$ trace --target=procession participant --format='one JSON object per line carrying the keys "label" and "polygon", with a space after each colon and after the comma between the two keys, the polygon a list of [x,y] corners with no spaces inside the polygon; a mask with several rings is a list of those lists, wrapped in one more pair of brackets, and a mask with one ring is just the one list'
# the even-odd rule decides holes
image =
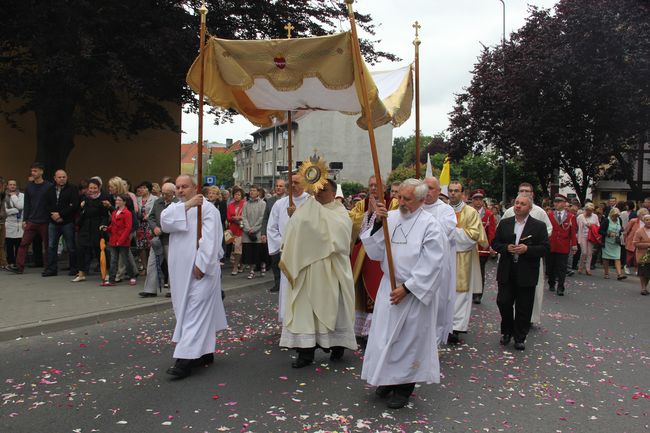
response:
{"label": "procession participant", "polygon": [[[196,193],[196,186],[189,175],[181,175],[176,180],[176,196],[180,201],[168,205],[161,213],[160,219],[162,231],[169,233],[169,257],[168,264],[172,293],[172,303],[177,323],[171,340],[177,344],[174,351],[175,365],[168,369],[167,373],[180,379],[190,376],[192,366],[213,363],[217,331],[227,328],[227,323],[221,293],[221,270],[219,261],[223,254],[222,243],[223,232],[218,210],[201,195]],[[202,208],[202,235],[197,247],[197,206]]]}
{"label": "procession participant", "polygon": [[551,292],[555,291],[557,281],[557,296],[564,296],[565,288],[565,278],[567,274],[567,264],[569,253],[577,251],[577,223],[573,214],[566,210],[567,199],[564,195],[557,193],[554,199],[554,211],[548,211],[548,217],[552,224],[553,228],[550,238],[550,253],[547,257],[546,267],[549,286]]}
{"label": "procession participant", "polygon": [[473,293],[473,304],[480,304],[485,287],[485,267],[490,255],[494,253],[489,246],[494,238],[496,227],[496,221],[493,214],[485,205],[484,199],[485,197],[485,191],[482,189],[476,189],[471,195],[472,207],[477,210],[481,219],[487,238],[488,246],[478,246],[482,285],[481,283],[480,292]]}
{"label": "procession participant", "polygon": [[[374,305],[374,300],[383,274],[379,262],[371,260],[367,257],[362,243],[359,238],[359,234],[373,226],[375,219],[375,213],[376,203],[382,200],[382,193],[378,190],[375,176],[370,176],[368,183],[368,196],[363,200],[359,201],[349,213],[352,223],[351,252],[351,258],[355,288],[355,334],[363,342],[367,337],[370,327]],[[398,205],[398,200],[384,197],[385,201],[388,205],[390,210],[396,209]]]}
{"label": "procession participant", "polygon": [[451,181],[449,187],[449,203],[455,213],[457,221],[455,232],[456,260],[456,297],[454,310],[453,331],[448,337],[448,343],[455,344],[460,342],[459,333],[467,333],[471,312],[472,294],[480,291],[481,283],[480,264],[477,245],[487,245],[487,237],[478,213],[472,206],[467,206],[463,200],[463,185],[457,181]]}
{"label": "procession participant", "polygon": [[[286,196],[286,184],[284,179],[277,179],[275,186],[274,195],[266,200],[266,205],[262,224],[261,235],[261,239],[263,243],[267,244],[267,230],[271,211],[275,203],[282,198]],[[274,254],[269,253],[270,259],[270,264],[273,274],[274,280],[274,284],[270,291],[273,292],[279,292],[281,273],[279,268],[280,252],[278,251]]]}
{"label": "procession participant", "polygon": [[[545,210],[534,203],[534,196],[533,187],[530,183],[524,182],[519,185],[518,192],[519,195],[523,194],[527,195],[531,198],[532,208],[529,214],[534,218],[543,222],[547,228],[547,234],[550,238],[553,229],[552,225]],[[544,258],[540,264],[540,270],[538,273],[538,280],[535,292],[535,301],[531,319],[531,323],[536,324],[541,324],[541,314],[544,290],[544,269],[543,264]],[[511,207],[506,210],[502,218],[507,218],[514,217],[514,207]]]}
{"label": "procession participant", "polygon": [[292,364],[292,368],[301,368],[313,363],[316,347],[331,349],[331,360],[338,360],[343,356],[345,348],[356,350],[357,346],[354,334],[354,288],[349,257],[351,229],[352,225],[344,206],[335,200],[336,183],[328,179],[326,185],[315,193],[314,199],[308,199],[294,214],[287,224],[280,266],[289,281],[280,346],[297,349],[298,357]]}
{"label": "procession participant", "polygon": [[[280,254],[287,223],[297,208],[301,206],[310,195],[305,192],[301,182],[301,178],[299,174],[293,174],[291,184],[291,192],[293,200],[293,206],[289,206],[289,196],[282,197],[276,201],[271,210],[267,227],[267,246],[270,255]],[[283,272],[280,279],[278,306],[278,313],[279,321],[282,322],[284,314],[285,293],[287,289],[288,282]]]}
{"label": "procession participant", "polygon": [[452,207],[445,203],[440,198],[441,188],[438,179],[434,177],[427,177],[424,181],[428,188],[428,192],[424,200],[423,209],[434,216],[441,225],[449,241],[449,251],[446,252],[445,259],[448,268],[449,282],[449,286],[447,290],[442,289],[438,291],[437,322],[437,330],[436,335],[438,344],[443,344],[447,343],[448,336],[453,330],[453,321],[456,293],[456,256],[455,241],[456,215]]}
{"label": "procession participant", "polygon": [[529,330],[535,295],[535,288],[540,270],[540,259],[548,253],[549,249],[548,235],[544,223],[536,219],[530,214],[532,207],[532,197],[526,194],[521,194],[515,199],[514,212],[515,216],[502,219],[497,229],[495,237],[492,243],[492,248],[501,255],[497,271],[498,292],[497,297],[497,303],[501,317],[501,338],[500,343],[506,346],[514,336],[516,350],[525,350],[525,340]]}
{"label": "procession participant", "polygon": [[[442,226],[435,217],[422,209],[428,186],[416,179],[409,179],[403,182],[399,190],[399,210],[388,212],[383,202],[377,202],[374,226],[362,233],[361,238],[369,257],[374,260],[379,260],[384,273],[377,296],[367,347],[364,356],[361,378],[373,386],[377,386],[376,394],[384,399],[393,393],[387,403],[388,408],[402,408],[407,404],[416,382],[439,383],[440,377],[436,330],[436,300],[439,291],[446,291],[450,277],[445,258],[449,250],[448,239]],[[384,234],[381,224],[388,224],[397,289],[391,291]]]}

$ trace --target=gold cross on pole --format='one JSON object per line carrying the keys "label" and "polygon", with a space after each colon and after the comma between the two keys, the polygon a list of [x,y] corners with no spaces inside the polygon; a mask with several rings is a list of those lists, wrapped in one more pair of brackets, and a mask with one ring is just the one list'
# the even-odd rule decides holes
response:
{"label": "gold cross on pole", "polygon": [[421,27],[421,26],[418,21],[414,21],[416,22],[411,26],[414,28],[415,28],[415,38],[413,42],[414,45],[418,46],[420,43],[419,34],[419,30]]}
{"label": "gold cross on pole", "polygon": [[290,39],[292,38],[291,32],[295,27],[289,22],[288,24],[284,26],[284,29],[287,30],[287,38]]}

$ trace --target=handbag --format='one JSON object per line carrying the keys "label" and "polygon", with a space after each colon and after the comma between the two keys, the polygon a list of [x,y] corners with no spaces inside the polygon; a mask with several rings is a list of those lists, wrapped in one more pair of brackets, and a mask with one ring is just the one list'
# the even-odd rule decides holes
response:
{"label": "handbag", "polygon": [[226,245],[232,244],[235,240],[236,237],[230,229],[228,229],[224,231],[224,241]]}

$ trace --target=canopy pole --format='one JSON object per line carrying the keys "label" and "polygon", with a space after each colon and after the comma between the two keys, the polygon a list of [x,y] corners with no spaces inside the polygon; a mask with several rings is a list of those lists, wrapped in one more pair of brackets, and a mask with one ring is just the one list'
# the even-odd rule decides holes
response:
{"label": "canopy pole", "polygon": [[[198,122],[197,164],[197,193],[200,194],[202,189],[203,167],[203,116],[204,94],[204,84],[205,58],[204,54],[205,46],[206,22],[207,8],[204,1],[199,9],[200,15],[200,45],[201,69],[200,74],[199,97]],[[202,235],[202,206],[197,206],[197,249]]]}
{"label": "canopy pole", "polygon": [[415,178],[420,179],[421,168],[420,155],[420,102],[419,79],[419,47],[421,42],[419,38],[419,30],[422,26],[416,20],[413,26],[415,29],[415,38],[413,42],[415,49],[415,56],[414,60],[415,66],[415,120],[416,124],[415,137]]}
{"label": "canopy pole", "polygon": [[[287,151],[288,167],[288,182],[290,187],[289,190],[289,206],[292,207],[294,206],[292,189],[293,162],[292,153],[292,111],[288,109],[287,114],[287,127],[288,141],[287,145],[288,147]],[[291,39],[292,35],[291,32],[294,28],[290,22],[283,27],[287,32],[287,39]]]}
{"label": "canopy pole", "polygon": [[[359,74],[363,109],[367,122],[367,128],[369,137],[375,177],[377,182],[377,188],[381,195],[381,200],[384,200],[385,192],[381,176],[374,131],[372,110],[367,93],[367,86],[361,54],[360,46],[357,34],[355,17],[354,16],[353,4],[354,0],[345,0],[348,10],[349,21],[350,19],[353,47],[355,54],[355,59]],[[387,221],[385,221],[382,225],[384,235],[391,287],[391,292],[396,289],[394,265],[392,258],[392,250]]]}

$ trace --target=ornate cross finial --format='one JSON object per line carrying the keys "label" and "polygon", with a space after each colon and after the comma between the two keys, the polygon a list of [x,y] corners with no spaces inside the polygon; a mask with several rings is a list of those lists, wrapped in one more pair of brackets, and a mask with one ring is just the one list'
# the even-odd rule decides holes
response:
{"label": "ornate cross finial", "polygon": [[418,21],[414,21],[416,22],[411,26],[414,28],[415,28],[415,38],[413,42],[415,46],[420,44],[419,34],[419,30],[421,27],[421,26]]}
{"label": "ornate cross finial", "polygon": [[287,38],[290,39],[292,38],[291,32],[295,27],[289,22],[288,24],[284,26],[284,29],[287,30]]}

